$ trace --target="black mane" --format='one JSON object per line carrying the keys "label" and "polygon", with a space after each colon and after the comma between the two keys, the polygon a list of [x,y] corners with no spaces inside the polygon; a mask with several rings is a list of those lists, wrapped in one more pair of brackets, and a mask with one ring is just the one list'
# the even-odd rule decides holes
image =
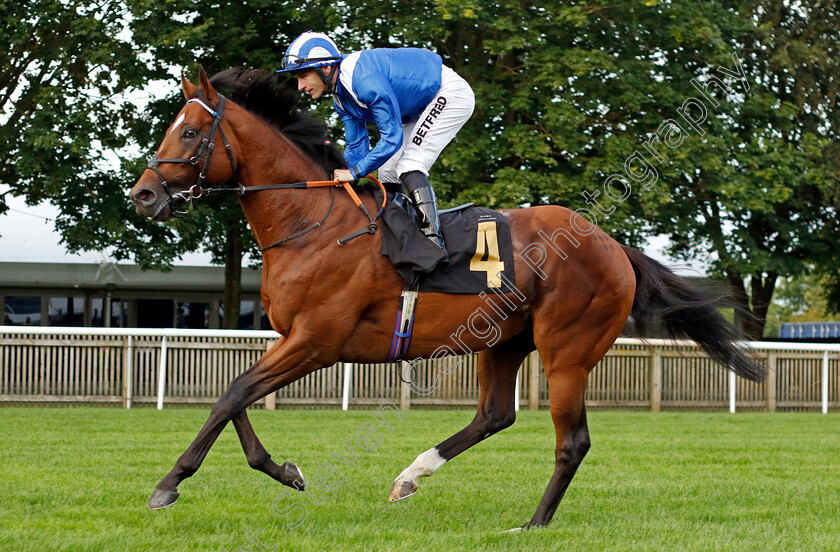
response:
{"label": "black mane", "polygon": [[325,124],[307,114],[298,107],[300,95],[296,90],[283,86],[277,74],[258,69],[238,68],[231,68],[218,73],[209,80],[214,88],[234,102],[282,133],[331,175],[334,169],[347,167],[342,154],[327,138],[327,128]]}

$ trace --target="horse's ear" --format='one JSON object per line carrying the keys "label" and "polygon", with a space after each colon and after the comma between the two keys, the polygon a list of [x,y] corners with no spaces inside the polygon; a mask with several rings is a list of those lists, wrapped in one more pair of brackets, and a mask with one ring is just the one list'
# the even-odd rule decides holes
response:
{"label": "horse's ear", "polygon": [[197,94],[198,88],[187,79],[185,74],[182,70],[181,79],[181,83],[184,94],[187,100],[194,98]]}
{"label": "horse's ear", "polygon": [[211,103],[215,103],[219,101],[218,94],[212,86],[204,68],[200,66],[199,69],[199,85],[205,96]]}

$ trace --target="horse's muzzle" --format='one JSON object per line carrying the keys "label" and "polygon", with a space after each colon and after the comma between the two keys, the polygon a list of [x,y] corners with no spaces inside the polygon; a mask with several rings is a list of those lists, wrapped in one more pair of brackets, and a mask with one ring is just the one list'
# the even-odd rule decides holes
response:
{"label": "horse's muzzle", "polygon": [[147,184],[139,183],[130,191],[129,197],[134,204],[137,213],[151,220],[164,221],[169,219],[172,211],[172,207],[169,203],[168,198],[165,194],[155,190]]}

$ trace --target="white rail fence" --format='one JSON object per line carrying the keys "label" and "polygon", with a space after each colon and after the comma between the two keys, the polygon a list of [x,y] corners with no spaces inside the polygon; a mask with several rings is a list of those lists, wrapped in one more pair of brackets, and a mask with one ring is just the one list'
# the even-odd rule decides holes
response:
{"label": "white rail fence", "polygon": [[[179,405],[212,403],[223,393],[230,381],[256,361],[279,337],[274,331],[37,327],[1,326],[0,331],[0,403],[115,403],[130,409],[133,404]],[[590,376],[586,404],[596,407],[651,409],[684,409],[821,410],[840,409],[840,344],[814,344],[751,342],[744,344],[770,369],[766,383],[755,383],[740,379],[717,366],[694,343],[620,338]],[[464,407],[477,405],[478,391],[474,354],[455,360],[417,362],[411,376],[412,386],[402,381],[400,364],[342,364],[320,370],[267,397],[259,404],[269,409],[280,407],[343,407],[375,405],[387,400],[406,407]],[[548,405],[548,390],[539,355],[532,353],[522,365],[517,381],[516,404],[535,409]]]}

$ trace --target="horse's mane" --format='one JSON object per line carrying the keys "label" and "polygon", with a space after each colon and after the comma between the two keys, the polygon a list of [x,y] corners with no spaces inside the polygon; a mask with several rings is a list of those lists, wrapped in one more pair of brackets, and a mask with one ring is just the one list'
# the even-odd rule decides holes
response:
{"label": "horse's mane", "polygon": [[333,170],[346,167],[342,154],[327,138],[327,128],[324,123],[312,117],[298,107],[300,94],[290,88],[283,86],[277,74],[258,69],[244,68],[231,68],[215,74],[210,80],[213,87],[237,104],[279,131],[290,140],[331,175]]}

